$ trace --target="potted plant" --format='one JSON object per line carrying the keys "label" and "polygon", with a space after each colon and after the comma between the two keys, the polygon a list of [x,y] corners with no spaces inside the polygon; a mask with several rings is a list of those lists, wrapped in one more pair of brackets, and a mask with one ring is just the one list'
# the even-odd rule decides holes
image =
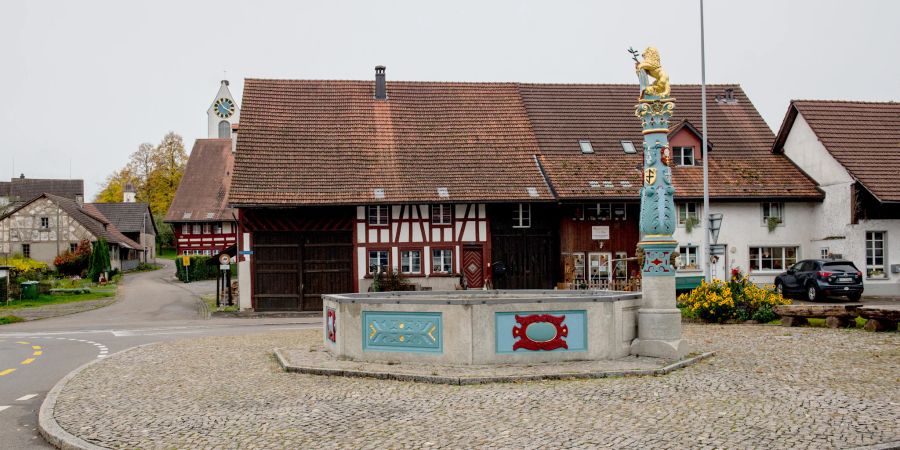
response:
{"label": "potted plant", "polygon": [[699,224],[699,220],[700,219],[695,216],[689,216],[685,218],[684,223],[685,228],[688,233],[691,233],[695,227]]}
{"label": "potted plant", "polygon": [[768,217],[766,221],[769,232],[774,232],[777,227],[781,222],[781,219],[777,217]]}

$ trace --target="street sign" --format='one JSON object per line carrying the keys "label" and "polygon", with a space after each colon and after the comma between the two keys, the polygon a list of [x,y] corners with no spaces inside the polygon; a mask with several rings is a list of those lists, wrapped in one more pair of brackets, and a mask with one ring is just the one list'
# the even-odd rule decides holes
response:
{"label": "street sign", "polygon": [[185,266],[190,266],[190,256],[187,255],[183,255],[182,258],[182,265]]}
{"label": "street sign", "polygon": [[228,264],[222,264],[219,266],[222,271],[225,271],[230,269],[230,265]]}
{"label": "street sign", "polygon": [[606,240],[610,239],[610,226],[591,226],[591,232],[592,240]]}
{"label": "street sign", "polygon": [[226,254],[223,254],[219,256],[219,260],[220,264],[225,265],[229,264],[230,260],[230,256]]}
{"label": "street sign", "polygon": [[238,254],[245,255],[252,255],[254,252],[251,250],[243,250],[238,252],[240,253]]}
{"label": "street sign", "polygon": [[726,245],[724,244],[714,244],[710,246],[710,255],[713,256],[718,256],[725,255],[726,251]]}

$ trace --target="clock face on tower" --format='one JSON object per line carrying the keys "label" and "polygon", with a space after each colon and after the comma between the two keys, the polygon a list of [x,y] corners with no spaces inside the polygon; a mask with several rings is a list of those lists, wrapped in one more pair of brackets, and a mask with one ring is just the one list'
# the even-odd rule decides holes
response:
{"label": "clock face on tower", "polygon": [[233,102],[229,99],[225,98],[220,98],[215,102],[214,107],[215,113],[218,117],[223,118],[228,118],[233,115],[235,110],[235,106]]}

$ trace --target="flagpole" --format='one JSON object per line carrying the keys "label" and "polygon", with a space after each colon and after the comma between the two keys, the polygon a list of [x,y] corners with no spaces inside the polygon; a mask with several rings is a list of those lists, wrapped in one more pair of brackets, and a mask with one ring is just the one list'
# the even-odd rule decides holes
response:
{"label": "flagpole", "polygon": [[711,282],[710,257],[710,236],[709,203],[709,182],[707,146],[707,114],[706,91],[705,64],[705,45],[703,0],[700,0],[700,20],[701,54],[701,103],[702,125],[702,149],[703,171],[703,218],[702,227],[704,234],[704,245],[703,249],[704,267],[704,277],[707,282]]}

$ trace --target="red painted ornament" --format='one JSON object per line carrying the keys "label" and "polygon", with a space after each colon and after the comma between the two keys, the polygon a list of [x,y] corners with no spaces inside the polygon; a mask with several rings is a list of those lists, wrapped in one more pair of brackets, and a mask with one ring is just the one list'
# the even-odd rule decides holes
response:
{"label": "red painted ornament", "polygon": [[326,314],[326,321],[327,339],[332,342],[336,342],[336,313],[334,309],[328,308]]}
{"label": "red painted ornament", "polygon": [[[512,346],[513,351],[521,349],[536,351],[548,351],[560,348],[568,348],[566,341],[564,339],[568,334],[568,327],[562,323],[565,319],[565,315],[559,316],[555,316],[548,314],[535,314],[526,316],[515,315],[515,318],[518,325],[512,328],[512,333],[514,338],[520,338]],[[537,323],[548,323],[554,326],[556,330],[556,334],[552,339],[545,341],[535,341],[528,337],[527,332],[527,328],[531,325]]]}

